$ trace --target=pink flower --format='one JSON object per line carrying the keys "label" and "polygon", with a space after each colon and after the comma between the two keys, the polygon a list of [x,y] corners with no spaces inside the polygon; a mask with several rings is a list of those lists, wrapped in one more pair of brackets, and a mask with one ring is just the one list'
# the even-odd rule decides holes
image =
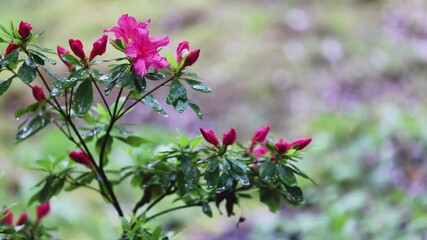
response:
{"label": "pink flower", "polygon": [[137,29],[147,29],[147,27],[150,23],[150,19],[149,18],[146,22],[142,22],[138,23],[137,22],[135,18],[128,15],[129,14],[124,14],[119,18],[118,22],[118,26],[113,27],[109,30],[105,29],[104,32],[112,32],[115,34],[116,38],[120,38],[124,40],[125,43],[130,43],[128,42],[133,41],[136,28]]}
{"label": "pink flower", "polygon": [[5,222],[5,224],[9,226],[13,226],[13,214],[8,208],[7,210],[2,213],[4,214],[0,214],[0,216],[4,215],[5,216],[4,218],[0,220],[1,222]]}
{"label": "pink flower", "polygon": [[148,30],[139,28],[134,31],[135,36],[134,41],[130,42],[126,47],[125,51],[127,55],[133,59],[133,65],[137,74],[138,75],[143,76],[148,73],[148,69],[151,67],[157,70],[165,67],[170,65],[165,58],[160,56],[158,52],[158,47],[166,46],[169,42],[168,37],[160,38],[150,38],[148,35]]}
{"label": "pink flower", "polygon": [[18,32],[19,36],[20,34],[21,39],[25,41],[30,35],[32,28],[31,24],[30,24],[26,22],[21,21],[19,25]]}
{"label": "pink flower", "polygon": [[296,147],[298,149],[296,150],[301,150],[305,148],[312,140],[312,138],[302,138],[300,139],[299,139],[295,141],[290,144],[290,148],[292,148]]}
{"label": "pink flower", "polygon": [[38,206],[37,206],[36,210],[37,220],[41,220],[43,218],[49,213],[50,209],[50,205],[49,201],[47,202],[46,202]]}
{"label": "pink flower", "polygon": [[219,141],[212,130],[200,128],[200,132],[201,132],[205,140],[215,146],[219,146]]}
{"label": "pink flower", "polygon": [[40,87],[36,85],[32,87],[32,92],[35,99],[40,102],[40,101],[44,101],[46,99],[43,88]]}
{"label": "pink flower", "polygon": [[69,44],[71,49],[75,55],[82,59],[85,59],[86,57],[85,53],[83,49],[83,45],[81,41],[77,39],[76,40],[72,39],[69,39]]}
{"label": "pink flower", "polygon": [[81,150],[76,150],[69,152],[69,156],[71,159],[77,163],[84,165],[88,167],[91,167],[92,165],[92,163],[87,155]]}
{"label": "pink flower", "polygon": [[290,149],[291,148],[289,143],[282,139],[281,139],[274,145],[278,152],[280,153],[284,153]]}
{"label": "pink flower", "polygon": [[234,128],[231,128],[228,132],[224,133],[222,141],[224,145],[232,145],[236,142],[237,136],[237,134]]}
{"label": "pink flower", "polygon": [[96,56],[100,56],[104,54],[106,50],[107,42],[108,38],[107,35],[103,35],[100,39],[96,40],[93,44],[93,48],[90,54],[90,59],[92,59],[96,57]]}
{"label": "pink flower", "polygon": [[255,144],[257,142],[263,142],[265,140],[268,133],[270,129],[271,128],[267,125],[264,125],[263,127],[257,130],[256,131],[252,139],[252,144]]}
{"label": "pink flower", "polygon": [[264,155],[268,153],[268,149],[265,146],[261,146],[259,147],[253,151],[254,156],[258,159],[262,157]]}
{"label": "pink flower", "polygon": [[183,68],[193,65],[198,59],[200,53],[200,49],[197,49],[190,52],[189,49],[189,43],[186,41],[182,41],[184,42],[179,43],[177,49],[176,48],[177,59],[178,63],[181,63],[182,59],[187,56],[186,60],[185,58],[185,63],[183,64]]}
{"label": "pink flower", "polygon": [[57,47],[57,53],[61,60],[69,69],[72,68],[72,64],[71,64],[67,61],[63,60],[62,57],[65,54],[70,54],[70,52],[64,48],[59,45]]}
{"label": "pink flower", "polygon": [[9,55],[11,53],[17,49],[19,48],[19,46],[15,44],[11,43],[7,46],[7,47],[5,51],[5,56]]}
{"label": "pink flower", "polygon": [[23,213],[19,218],[16,224],[18,226],[23,225],[27,222],[28,218],[28,214],[27,213]]}

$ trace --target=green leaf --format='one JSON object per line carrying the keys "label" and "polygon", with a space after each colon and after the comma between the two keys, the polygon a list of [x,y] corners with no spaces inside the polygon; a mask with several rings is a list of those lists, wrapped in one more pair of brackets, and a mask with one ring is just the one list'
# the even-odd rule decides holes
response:
{"label": "green leaf", "polygon": [[16,139],[18,142],[26,139],[33,135],[40,130],[49,124],[52,120],[53,119],[49,116],[45,115],[36,115],[29,118],[23,123],[18,127],[18,131],[16,135]]}
{"label": "green leaf", "polygon": [[149,107],[154,111],[162,114],[163,115],[167,115],[167,114],[164,110],[161,104],[155,99],[153,95],[149,94],[151,95],[148,95],[141,100],[141,102]]}
{"label": "green leaf", "polygon": [[168,100],[171,104],[175,104],[179,99],[187,99],[187,92],[184,86],[176,79],[174,79],[171,84],[169,94],[167,98],[168,98]]}
{"label": "green leaf", "polygon": [[109,95],[114,87],[123,80],[123,78],[125,75],[125,73],[120,73],[116,75],[112,80],[107,83],[105,90],[105,94],[108,95]]}
{"label": "green leaf", "polygon": [[278,164],[277,167],[277,174],[281,182],[287,186],[292,187],[298,186],[297,185],[297,180],[291,168],[288,167],[283,165],[284,164]]}
{"label": "green leaf", "polygon": [[157,226],[159,227],[156,227],[152,234],[151,239],[152,240],[160,240],[161,238],[162,231],[162,227],[161,226]]}
{"label": "green leaf", "polygon": [[232,176],[236,181],[241,181],[239,182],[243,185],[249,185],[250,183],[249,178],[245,172],[245,170],[243,170],[247,168],[247,166],[243,164],[245,166],[241,167],[241,164],[243,163],[235,164],[239,161],[232,161],[228,159],[227,160],[230,165],[230,172]]}
{"label": "green leaf", "polygon": [[219,193],[221,193],[229,189],[233,186],[233,179],[230,175],[226,173],[222,173],[222,174],[219,179],[217,186],[216,192]]}
{"label": "green leaf", "polygon": [[132,76],[132,80],[131,83],[133,87],[133,88],[136,92],[141,93],[145,90],[146,86],[146,82],[144,78],[142,78],[139,76],[134,72],[133,72]]}
{"label": "green leaf", "polygon": [[17,73],[17,76],[25,83],[31,83],[36,77],[36,66],[33,61],[29,60],[31,59],[26,59],[22,65],[19,69]]}
{"label": "green leaf", "polygon": [[187,101],[188,104],[191,108],[196,114],[199,118],[199,119],[203,119],[203,114],[201,108],[194,102],[190,100]]}
{"label": "green leaf", "polygon": [[280,205],[280,196],[276,189],[268,188],[260,188],[260,201],[267,205],[269,208],[269,209],[271,212],[275,212],[279,209]]}
{"label": "green leaf", "polygon": [[15,118],[18,118],[28,113],[34,112],[39,109],[45,106],[46,106],[46,101],[40,101],[42,102],[37,102],[27,107],[23,108],[20,109],[15,112]]}
{"label": "green leaf", "polygon": [[212,218],[213,215],[212,212],[211,208],[207,202],[203,202],[202,206],[202,210],[205,215],[207,215],[207,216]]}
{"label": "green leaf", "polygon": [[149,73],[144,76],[144,78],[145,78],[152,81],[156,81],[165,79],[166,75],[160,72],[155,72],[153,73]]}
{"label": "green leaf", "polygon": [[197,81],[190,79],[184,79],[194,90],[206,93],[210,93],[212,91],[210,87],[207,85],[198,81]]}
{"label": "green leaf", "polygon": [[295,201],[299,202],[303,202],[304,200],[303,194],[302,190],[298,187],[290,187],[285,185],[285,187],[288,193],[292,196]]}
{"label": "green leaf", "polygon": [[219,164],[217,160],[215,159],[213,159],[208,162],[208,164],[206,170],[204,174],[204,179],[206,180],[208,189],[212,189],[216,187],[218,185],[220,178],[220,173]]}
{"label": "green leaf", "polygon": [[292,164],[289,164],[293,167],[291,168],[290,168],[294,173],[300,176],[309,180],[315,185],[317,186],[318,184],[311,178],[301,170],[299,168]]}
{"label": "green leaf", "polygon": [[15,50],[11,53],[5,56],[0,62],[0,68],[2,68],[11,64],[16,64],[18,62],[19,56],[19,49]]}
{"label": "green leaf", "polygon": [[175,109],[178,113],[183,113],[186,109],[188,105],[188,103],[187,99],[183,99],[181,98],[177,100],[173,105]]}
{"label": "green leaf", "polygon": [[276,165],[269,161],[267,161],[260,164],[260,177],[265,181],[272,181],[274,178],[276,174]]}
{"label": "green leaf", "polygon": [[139,137],[133,136],[129,136],[125,138],[123,137],[114,137],[125,143],[129,145],[134,147],[138,147],[143,144],[145,143],[149,143],[150,141],[146,139]]}
{"label": "green leaf", "polygon": [[[49,58],[43,54],[38,51],[34,50],[29,50],[29,52],[31,52],[34,58],[34,56],[35,56],[39,58],[45,62],[47,62],[53,65],[56,65],[56,61],[52,59]],[[43,65],[42,63],[41,65]]]}
{"label": "green leaf", "polygon": [[84,116],[86,112],[88,112],[92,105],[93,99],[93,92],[92,85],[91,81],[83,81],[79,86],[76,92],[75,91],[75,95],[73,103],[73,109],[77,115],[77,116],[82,117]]}
{"label": "green leaf", "polygon": [[172,54],[166,53],[166,60],[172,65],[170,66],[174,69],[177,69],[178,68],[178,64],[177,60],[171,55]]}
{"label": "green leaf", "polygon": [[194,164],[190,161],[186,162],[182,162],[180,174],[181,174],[181,188],[181,192],[185,194],[189,192],[194,189],[197,185],[199,181],[200,176],[200,172],[196,165]]}
{"label": "green leaf", "polygon": [[0,96],[4,94],[8,89],[11,85],[13,78],[9,78],[9,79],[1,81],[0,82]]}
{"label": "green leaf", "polygon": [[61,59],[73,65],[81,65],[80,61],[72,55],[70,54],[63,54],[62,56],[61,54]]}

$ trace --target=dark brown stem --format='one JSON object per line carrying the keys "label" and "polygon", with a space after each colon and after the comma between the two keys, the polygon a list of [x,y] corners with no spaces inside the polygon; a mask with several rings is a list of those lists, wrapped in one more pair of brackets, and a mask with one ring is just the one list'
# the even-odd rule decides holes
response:
{"label": "dark brown stem", "polygon": [[105,107],[107,110],[111,118],[113,118],[113,114],[111,112],[107,101],[95,80],[91,74],[90,73],[90,77],[96,88],[100,96],[101,97]]}

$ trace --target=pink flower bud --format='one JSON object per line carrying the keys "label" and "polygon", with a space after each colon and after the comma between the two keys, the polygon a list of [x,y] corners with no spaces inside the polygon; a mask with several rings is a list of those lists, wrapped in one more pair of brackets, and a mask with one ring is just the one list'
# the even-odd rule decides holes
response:
{"label": "pink flower bud", "polygon": [[32,28],[31,24],[30,24],[26,22],[21,21],[19,25],[18,32],[19,36],[20,34],[21,39],[25,41],[30,35]]}
{"label": "pink flower bud", "polygon": [[5,56],[9,55],[11,53],[17,49],[19,48],[19,46],[15,44],[11,43],[7,46],[7,47],[5,51]]}
{"label": "pink flower bud", "polygon": [[63,63],[70,69],[72,67],[72,63],[71,65],[68,61],[63,60],[62,57],[65,54],[70,54],[70,52],[64,48],[59,45],[57,47],[57,53]]}
{"label": "pink flower bud", "polygon": [[77,163],[84,165],[88,167],[91,167],[92,165],[92,163],[87,155],[81,150],[76,150],[69,152],[69,156],[71,159]]}
{"label": "pink flower bud", "polygon": [[186,41],[182,41],[184,42],[179,43],[177,49],[176,48],[177,60],[179,64],[183,58],[188,54],[189,50],[189,43]]}
{"label": "pink flower bud", "polygon": [[255,144],[257,142],[263,142],[265,140],[268,133],[270,129],[271,128],[267,125],[264,125],[263,127],[257,130],[256,131],[252,139],[252,144]]}
{"label": "pink flower bud", "polygon": [[268,153],[268,149],[264,146],[260,146],[260,147],[254,150],[253,152],[254,156],[258,159],[262,157],[264,155]]}
{"label": "pink flower bud", "polygon": [[285,153],[287,151],[291,148],[289,142],[288,144],[285,140],[281,139],[274,145],[278,152],[281,153]]}
{"label": "pink flower bud", "polygon": [[37,220],[40,220],[46,216],[50,211],[50,205],[49,201],[47,202],[46,202],[38,206],[37,206],[36,210]]}
{"label": "pink flower bud", "polygon": [[200,130],[205,140],[210,143],[214,145],[215,146],[219,146],[219,141],[212,130],[211,130],[200,128]]}
{"label": "pink flower bud", "polygon": [[107,42],[108,39],[107,35],[103,35],[102,37],[97,40],[93,43],[93,48],[90,54],[90,59],[92,59],[96,57],[96,56],[100,56],[104,54],[106,50]]}
{"label": "pink flower bud", "polygon": [[0,216],[4,215],[5,217],[2,219],[0,221],[5,223],[5,224],[9,226],[13,226],[13,214],[8,208],[7,210],[2,213],[4,214],[0,214]]}
{"label": "pink flower bud", "polygon": [[82,59],[85,59],[86,57],[83,49],[83,45],[81,41],[77,39],[76,40],[72,39],[69,39],[69,44],[71,49],[75,55]]}
{"label": "pink flower bud", "polygon": [[27,213],[23,213],[19,218],[16,224],[18,226],[23,225],[27,222],[28,218],[28,214]]}
{"label": "pink flower bud", "polygon": [[305,148],[312,140],[312,138],[302,138],[300,139],[299,139],[295,141],[290,144],[290,148],[297,147],[297,150],[301,150]]}
{"label": "pink flower bud", "polygon": [[46,99],[45,94],[43,88],[40,87],[35,85],[35,86],[32,87],[32,89],[33,95],[36,100],[40,102],[45,100]]}
{"label": "pink flower bud", "polygon": [[237,136],[237,134],[234,128],[231,128],[228,132],[224,133],[222,141],[224,145],[232,145],[236,142]]}
{"label": "pink flower bud", "polygon": [[200,49],[196,49],[196,50],[191,51],[188,56],[183,66],[184,67],[190,66],[192,65],[198,60],[200,52]]}

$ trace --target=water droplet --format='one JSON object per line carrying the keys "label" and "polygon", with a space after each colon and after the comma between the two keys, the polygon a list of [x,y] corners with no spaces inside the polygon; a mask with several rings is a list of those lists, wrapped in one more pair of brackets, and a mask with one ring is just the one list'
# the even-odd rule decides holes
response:
{"label": "water droplet", "polygon": [[18,121],[21,119],[18,117],[15,119]]}

